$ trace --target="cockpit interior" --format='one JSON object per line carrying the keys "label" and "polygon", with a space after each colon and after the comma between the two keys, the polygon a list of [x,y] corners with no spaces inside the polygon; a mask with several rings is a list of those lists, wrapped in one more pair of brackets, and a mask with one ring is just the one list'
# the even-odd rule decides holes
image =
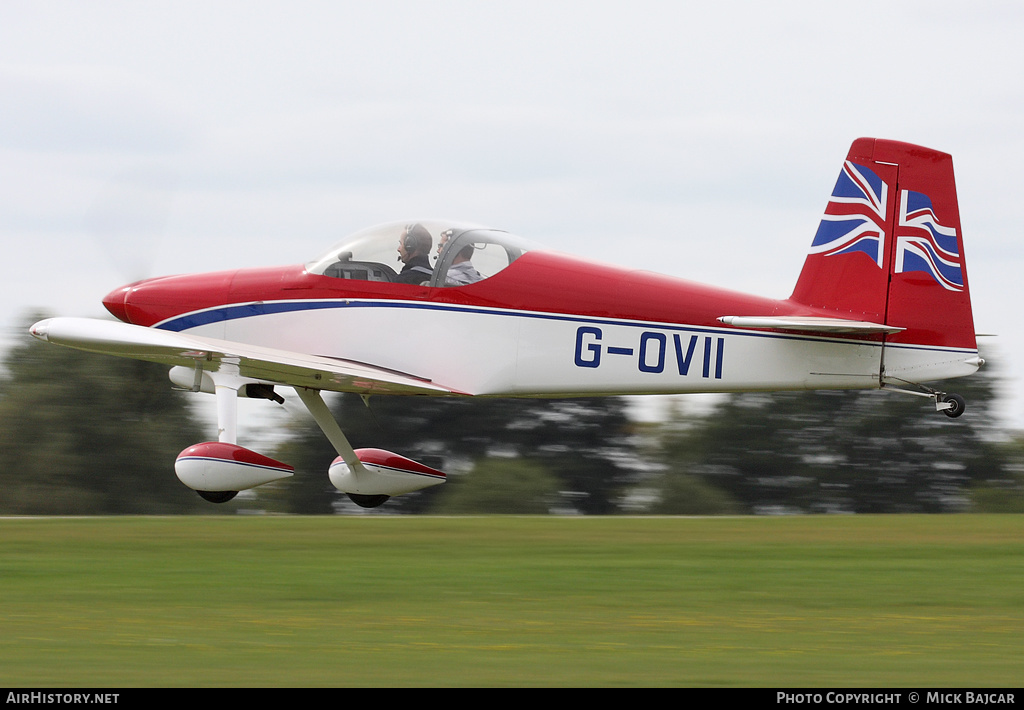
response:
{"label": "cockpit interior", "polygon": [[416,273],[423,278],[413,283],[433,287],[453,287],[468,286],[493,276],[510,265],[532,247],[526,240],[509,233],[472,224],[440,220],[417,220],[389,223],[359,231],[338,243],[320,258],[306,265],[306,272],[335,278],[383,282],[403,282],[400,278],[409,249],[399,249],[402,244],[410,245],[412,241],[405,241],[410,233],[418,235],[417,250],[422,251],[427,242],[424,232],[429,235],[429,247],[424,255],[430,267],[423,267]]}

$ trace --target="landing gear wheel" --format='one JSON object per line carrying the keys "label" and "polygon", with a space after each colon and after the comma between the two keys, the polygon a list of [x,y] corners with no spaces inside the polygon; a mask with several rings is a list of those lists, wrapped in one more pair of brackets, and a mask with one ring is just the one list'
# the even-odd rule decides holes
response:
{"label": "landing gear wheel", "polygon": [[238,491],[208,491],[196,490],[198,495],[209,502],[218,504],[227,502],[234,498],[237,495]]}
{"label": "landing gear wheel", "polygon": [[946,394],[940,400],[952,406],[942,410],[945,415],[951,418],[956,418],[962,415],[966,408],[966,402],[962,396],[955,394]]}
{"label": "landing gear wheel", "polygon": [[359,506],[365,508],[374,508],[380,506],[391,497],[387,495],[368,495],[348,493],[348,497]]}

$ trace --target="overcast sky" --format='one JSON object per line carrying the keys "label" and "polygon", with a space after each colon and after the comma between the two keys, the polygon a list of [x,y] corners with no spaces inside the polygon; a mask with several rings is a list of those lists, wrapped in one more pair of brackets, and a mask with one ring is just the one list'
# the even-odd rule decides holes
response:
{"label": "overcast sky", "polygon": [[465,219],[512,231],[557,249],[772,297],[788,297],[852,139],[867,135],[921,144],[953,154],[977,331],[998,334],[981,345],[1008,385],[1003,411],[1014,426],[1024,426],[1024,337],[1019,314],[1024,247],[1017,215],[1024,156],[1024,5],[1013,2],[529,2],[63,2],[5,0],[0,6],[0,235],[3,245],[0,319],[10,338],[33,307],[62,315],[104,315],[100,300],[110,289],[142,276],[307,262],[348,233],[379,222],[427,216]]}

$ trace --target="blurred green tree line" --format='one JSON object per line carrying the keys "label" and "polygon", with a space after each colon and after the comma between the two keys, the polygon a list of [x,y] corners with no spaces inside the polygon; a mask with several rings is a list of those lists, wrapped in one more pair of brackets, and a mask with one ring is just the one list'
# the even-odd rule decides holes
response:
{"label": "blurred green tree line", "polygon": [[27,324],[18,343],[7,352],[0,384],[0,513],[53,515],[120,514],[163,514],[203,511],[197,496],[180,484],[173,472],[173,460],[182,449],[206,437],[181,393],[171,390],[166,368],[150,363],[91,354],[40,343],[27,334]]}
{"label": "blurred green tree line", "polygon": [[189,404],[198,396],[172,391],[164,366],[87,354],[40,343],[26,336],[6,354],[0,385],[0,514],[127,514],[273,512],[304,514],[496,513],[661,514],[873,513],[986,511],[1024,512],[1024,437],[1000,431],[993,417],[998,381],[992,366],[949,385],[968,400],[968,411],[956,421],[936,413],[930,399],[877,391],[756,393],[723,396],[708,412],[690,413],[682,396],[662,421],[643,423],[630,419],[627,398],[523,399],[384,397],[330,396],[327,400],[353,445],[389,449],[449,472],[447,484],[393,499],[372,512],[357,507],[331,485],[325,472],[336,454],[310,417],[294,416],[272,442],[244,441],[240,443],[296,466],[296,476],[240,495],[220,507],[204,502],[175,479],[173,460],[183,448],[211,437]]}

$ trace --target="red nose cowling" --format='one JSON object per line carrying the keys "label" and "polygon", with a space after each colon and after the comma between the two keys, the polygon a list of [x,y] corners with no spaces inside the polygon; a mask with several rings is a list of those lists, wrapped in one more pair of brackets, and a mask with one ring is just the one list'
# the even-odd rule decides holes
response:
{"label": "red nose cowling", "polygon": [[130,323],[126,310],[125,300],[133,284],[129,284],[118,288],[112,291],[103,298],[103,304],[110,313],[123,322]]}
{"label": "red nose cowling", "polygon": [[249,303],[310,294],[309,284],[302,266],[248,269],[151,278],[125,285],[110,292],[103,300],[104,305],[115,317],[124,322],[147,327],[183,314],[233,303]]}

